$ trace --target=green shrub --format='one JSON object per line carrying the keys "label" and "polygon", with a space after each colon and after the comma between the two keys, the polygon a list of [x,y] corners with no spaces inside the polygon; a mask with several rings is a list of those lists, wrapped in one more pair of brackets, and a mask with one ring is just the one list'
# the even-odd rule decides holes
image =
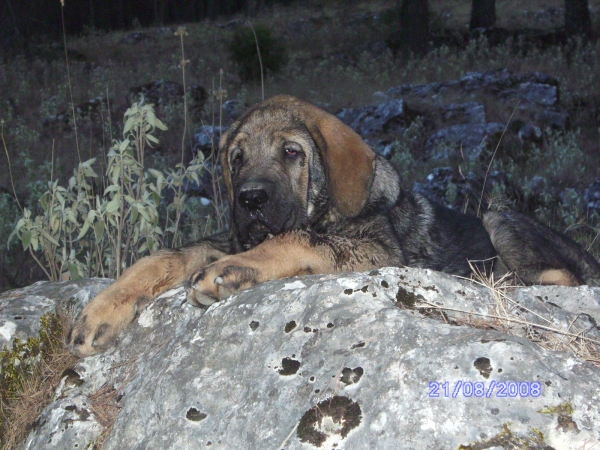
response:
{"label": "green shrub", "polygon": [[[134,105],[126,111],[122,141],[115,141],[109,152],[105,178],[98,177],[93,168],[95,158],[80,163],[66,187],[58,185],[58,180],[50,180],[39,201],[40,215],[25,207],[8,242],[15,236],[21,241],[24,250],[29,251],[51,280],[97,276],[118,277],[123,269],[140,258],[164,245],[181,245],[179,222],[183,212],[187,211],[186,194],[181,190],[185,179],[199,183],[199,175],[203,162],[195,158],[187,168],[179,164],[175,170],[163,171],[145,168],[145,148],[159,142],[153,133],[157,129],[166,130],[166,126],[156,117],[152,105]],[[166,208],[166,214],[158,215],[164,188],[172,189],[173,199]]]}
{"label": "green shrub", "polygon": [[[237,64],[239,75],[243,81],[255,81],[261,79],[261,62],[265,74],[278,72],[287,61],[287,53],[285,48],[281,41],[272,36],[271,32],[267,27],[258,25],[254,29],[256,36],[256,40],[252,28],[248,27],[238,28],[235,32],[229,47],[230,59]],[[260,51],[260,60],[257,50],[257,40]]]}

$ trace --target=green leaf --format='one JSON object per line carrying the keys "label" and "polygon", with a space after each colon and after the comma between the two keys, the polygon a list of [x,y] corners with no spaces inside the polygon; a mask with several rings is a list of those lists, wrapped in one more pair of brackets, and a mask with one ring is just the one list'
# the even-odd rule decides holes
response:
{"label": "green leaf", "polygon": [[80,240],[86,234],[92,223],[92,220],[88,217],[84,223],[76,239],[76,240]]}
{"label": "green leaf", "polygon": [[131,212],[130,221],[131,224],[135,224],[137,221],[138,220],[139,214],[138,210],[136,206],[132,206]]}
{"label": "green leaf", "polygon": [[153,177],[157,179],[163,176],[162,172],[158,170],[149,168],[148,171]]}
{"label": "green leaf", "polygon": [[69,265],[69,270],[71,277],[72,280],[82,279],[82,275],[80,273],[79,269],[76,264],[76,263],[71,262]]}
{"label": "green leaf", "polygon": [[120,210],[119,209],[121,205],[119,196],[115,196],[106,206],[106,212],[111,214],[118,210]]}
{"label": "green leaf", "polygon": [[96,240],[96,241],[100,241],[103,238],[105,230],[104,222],[100,221],[96,221],[94,225],[94,232]]}
{"label": "green leaf", "polygon": [[39,230],[39,231],[43,236],[45,238],[53,244],[58,246],[59,245],[60,245],[58,241],[46,231],[42,229]]}
{"label": "green leaf", "polygon": [[25,231],[24,231],[20,238],[22,242],[24,252],[26,250],[27,250],[31,242],[32,235],[32,231],[31,230],[27,230]]}

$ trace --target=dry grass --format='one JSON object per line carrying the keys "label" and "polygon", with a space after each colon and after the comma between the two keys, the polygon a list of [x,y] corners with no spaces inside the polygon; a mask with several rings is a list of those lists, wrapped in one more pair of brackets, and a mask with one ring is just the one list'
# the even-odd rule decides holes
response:
{"label": "dry grass", "polygon": [[44,407],[52,401],[55,390],[59,383],[65,370],[73,366],[78,359],[70,353],[64,344],[69,329],[72,323],[72,316],[65,314],[51,318],[52,327],[42,341],[40,360],[29,374],[20,374],[18,381],[12,384],[9,392],[5,392],[3,387],[0,400],[0,432],[2,448],[7,450],[16,448],[19,443],[24,439],[31,429],[32,425]]}
{"label": "dry grass", "polygon": [[[418,309],[440,312],[445,320],[445,312],[461,314],[461,319],[452,318],[460,324],[482,329],[492,329],[509,334],[526,337],[531,341],[546,349],[554,351],[567,351],[600,368],[600,340],[588,336],[587,331],[575,325],[576,318],[566,327],[561,327],[550,317],[546,317],[531,310],[513,300],[509,293],[522,286],[511,272],[499,279],[495,279],[493,275],[487,276],[480,272],[476,267],[471,265],[474,275],[471,281],[489,290],[495,303],[487,314],[481,314],[466,310],[442,306],[422,300],[414,306]],[[535,322],[523,318],[523,316],[534,316],[539,320]]]}
{"label": "dry grass", "polygon": [[91,405],[91,409],[96,419],[104,428],[103,432],[95,442],[95,448],[100,449],[108,436],[109,436],[120,410],[120,406],[118,404],[118,394],[114,387],[110,385],[104,385],[99,391],[90,397]]}

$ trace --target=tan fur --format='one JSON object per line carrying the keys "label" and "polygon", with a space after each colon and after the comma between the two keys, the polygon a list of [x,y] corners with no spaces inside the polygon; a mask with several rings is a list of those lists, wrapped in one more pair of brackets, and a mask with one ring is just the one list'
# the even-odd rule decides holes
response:
{"label": "tan fur", "polygon": [[[221,139],[219,150],[233,218],[229,237],[222,235],[209,238],[196,245],[178,250],[166,250],[142,259],[130,268],[111,286],[84,308],[70,334],[69,341],[76,355],[85,356],[106,348],[135,315],[138,304],[184,282],[189,283],[188,298],[191,304],[208,305],[240,290],[265,281],[306,274],[369,270],[389,265],[427,267],[461,275],[470,270],[465,261],[500,256],[502,271],[513,270],[525,281],[573,286],[589,279],[600,278],[600,265],[575,244],[520,214],[488,213],[482,226],[477,218],[438,216],[432,203],[423,197],[400,189],[399,176],[391,165],[381,158],[376,159],[373,150],[351,129],[334,116],[314,106],[289,96],[277,96],[254,107],[239,119]],[[265,203],[253,204],[247,195],[257,191],[266,196]],[[271,215],[260,223],[258,213]],[[470,226],[467,239],[460,231]]]}
{"label": "tan fur", "polygon": [[[340,212],[349,217],[355,216],[361,209],[368,197],[373,175],[373,165],[375,154],[356,132],[344,124],[336,117],[310,104],[289,96],[282,95],[271,98],[262,104],[266,106],[276,104],[294,111],[300,113],[307,127],[323,151],[324,163],[328,170],[328,180],[330,184],[330,192]],[[221,145],[226,141],[221,140]]]}
{"label": "tan fur", "polygon": [[[191,251],[167,252],[161,251],[154,255],[143,258],[126,270],[118,280],[97,296],[84,308],[70,333],[70,340],[74,353],[82,357],[104,350],[111,344],[116,336],[132,321],[141,302],[155,297],[188,279],[193,272],[199,266],[203,266],[213,260],[220,258],[223,254],[207,246],[195,248]],[[111,325],[102,333],[98,333],[106,323]],[[78,343],[79,338],[82,342]]]}
{"label": "tan fur", "polygon": [[537,279],[537,283],[544,285],[574,286],[578,286],[581,284],[573,274],[569,271],[565,269],[550,269],[542,272]]}
{"label": "tan fur", "polygon": [[[383,266],[389,263],[385,257],[385,253],[377,244],[366,242],[352,254],[348,256],[346,264],[341,266],[336,263],[329,246],[311,242],[308,232],[294,231],[277,236],[246,252],[234,255],[227,256],[201,270],[202,278],[189,292],[188,301],[197,304],[208,305],[219,299],[225,298],[238,291],[266,281],[315,273],[322,274],[346,271],[365,271],[373,268],[373,255],[380,255],[374,265]],[[235,272],[225,275],[230,268],[238,268],[253,269],[255,276],[251,279],[245,280]],[[221,278],[221,282],[216,282],[217,278]]]}

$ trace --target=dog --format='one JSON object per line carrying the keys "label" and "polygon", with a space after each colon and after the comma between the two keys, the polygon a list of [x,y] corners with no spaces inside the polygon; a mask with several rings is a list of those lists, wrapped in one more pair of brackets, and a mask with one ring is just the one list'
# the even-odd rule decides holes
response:
{"label": "dog", "polygon": [[600,280],[600,264],[574,241],[519,213],[494,211],[486,213],[482,219],[445,208],[415,193],[402,189],[399,175],[390,163],[376,154],[355,132],[334,116],[310,104],[289,96],[277,96],[252,107],[234,123],[220,141],[221,163],[231,211],[231,231],[210,237],[191,246],[175,250],[162,250],[135,263],[112,285],[92,300],[81,312],[67,338],[73,352],[81,357],[105,350],[133,319],[143,303],[180,284],[187,284],[189,302],[195,305],[209,305],[234,293],[265,281],[302,275],[371,270],[386,266],[406,266],[427,268],[463,276],[471,275],[474,263],[485,273],[503,274],[514,271],[525,284],[597,285]]}

